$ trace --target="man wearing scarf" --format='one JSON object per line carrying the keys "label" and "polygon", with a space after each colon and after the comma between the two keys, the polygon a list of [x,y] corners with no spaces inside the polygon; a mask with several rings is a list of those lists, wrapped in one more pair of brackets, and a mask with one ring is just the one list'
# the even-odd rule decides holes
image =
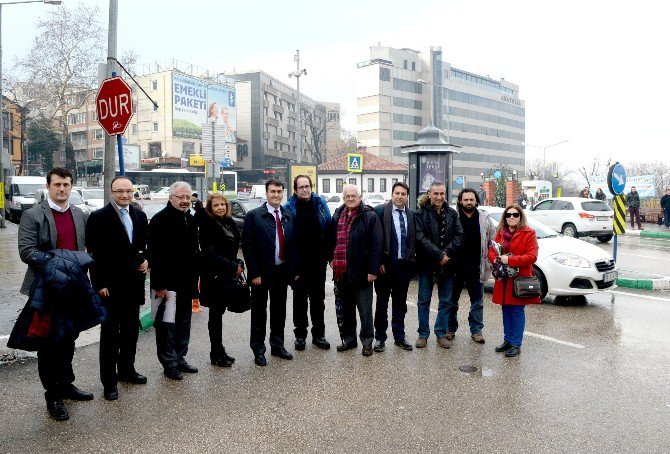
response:
{"label": "man wearing scarf", "polygon": [[374,335],[372,301],[373,297],[373,283],[376,279],[382,261],[383,237],[380,221],[372,208],[362,203],[360,189],[354,185],[347,185],[343,192],[344,204],[335,211],[329,234],[330,246],[328,250],[333,252],[330,258],[337,293],[342,302],[342,344],[337,347],[337,351],[342,352],[357,348],[356,333],[356,308],[358,308],[361,324],[360,339],[363,346],[362,355],[371,356],[373,352],[372,345]]}

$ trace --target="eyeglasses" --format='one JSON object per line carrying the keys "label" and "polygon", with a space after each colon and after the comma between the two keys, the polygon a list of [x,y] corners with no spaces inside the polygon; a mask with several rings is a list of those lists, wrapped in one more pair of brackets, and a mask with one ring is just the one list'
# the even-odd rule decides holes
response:
{"label": "eyeglasses", "polygon": [[110,192],[121,195],[122,194],[127,194],[131,195],[135,192],[132,190],[113,190]]}
{"label": "eyeglasses", "polygon": [[520,213],[518,212],[507,212],[505,215],[506,218],[518,218],[520,217]]}
{"label": "eyeglasses", "polygon": [[172,195],[169,197],[174,197],[180,200],[190,200],[192,196],[190,195],[186,195],[180,196]]}

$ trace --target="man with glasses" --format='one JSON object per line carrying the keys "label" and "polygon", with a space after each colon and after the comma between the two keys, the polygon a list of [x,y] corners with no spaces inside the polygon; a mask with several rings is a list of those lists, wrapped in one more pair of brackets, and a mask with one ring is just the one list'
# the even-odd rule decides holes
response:
{"label": "man with glasses", "polygon": [[113,179],[110,186],[112,200],[103,208],[90,214],[86,229],[86,246],[95,261],[91,270],[91,277],[94,288],[102,298],[108,313],[108,320],[102,323],[100,338],[100,376],[104,389],[104,397],[108,400],[116,400],[118,396],[117,382],[121,381],[134,384],[146,384],[147,378],[136,371],[134,366],[139,329],[139,311],[145,300],[145,281],[148,265],[145,254],[148,234],[148,222],[145,214],[131,205],[133,198],[133,184],[128,178],[121,176]]}
{"label": "man with glasses", "polygon": [[331,347],[325,337],[324,310],[326,269],[325,238],[328,226],[331,220],[331,214],[325,200],[312,191],[312,179],[307,175],[297,175],[293,183],[294,193],[285,205],[286,209],[295,216],[295,239],[300,242],[300,247],[296,249],[296,271],[300,278],[293,286],[293,315],[295,339],[295,350],[302,351],[306,346],[307,329],[309,325],[307,315],[309,298],[309,308],[312,324],[312,344],[321,349],[327,350]]}
{"label": "man with glasses", "polygon": [[157,355],[164,369],[164,375],[173,380],[182,380],[182,373],[197,373],[198,369],[187,363],[185,359],[189,345],[192,307],[192,299],[197,293],[199,244],[196,224],[190,212],[192,189],[188,183],[180,181],[170,185],[168,205],[153,217],[149,225],[148,250],[151,270],[150,279],[150,286],[152,290],[152,305],[157,306],[154,325],[156,330]]}

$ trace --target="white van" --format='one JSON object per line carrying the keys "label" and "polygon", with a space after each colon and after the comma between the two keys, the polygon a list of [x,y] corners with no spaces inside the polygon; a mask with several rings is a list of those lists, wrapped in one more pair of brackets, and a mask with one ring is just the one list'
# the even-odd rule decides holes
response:
{"label": "white van", "polygon": [[46,177],[28,176],[7,176],[5,184],[5,215],[7,219],[13,222],[18,223],[20,219],[22,212],[32,207],[35,203],[35,197],[37,190],[46,188]]}

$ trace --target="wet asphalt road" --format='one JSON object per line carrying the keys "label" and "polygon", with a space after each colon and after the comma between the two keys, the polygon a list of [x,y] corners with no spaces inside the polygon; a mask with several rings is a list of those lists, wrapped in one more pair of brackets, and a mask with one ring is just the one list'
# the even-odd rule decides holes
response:
{"label": "wet asphalt road", "polygon": [[[617,267],[620,269],[634,271],[640,273],[646,273],[665,276],[670,276],[670,239],[652,238],[647,238],[629,235],[618,238]],[[611,253],[613,249],[613,240],[605,244],[601,243],[595,239],[588,238],[582,240],[587,241]]]}
{"label": "wet asphalt road", "polygon": [[[119,401],[105,402],[98,378],[97,344],[85,347],[75,353],[76,384],[95,393],[95,401],[68,403],[72,420],[60,424],[49,419],[45,408],[35,360],[0,365],[0,452],[457,452],[667,452],[670,445],[670,330],[670,293],[648,292],[641,296],[624,291],[591,295],[587,304],[556,302],[528,307],[526,334],[520,358],[507,359],[492,350],[503,337],[500,310],[485,299],[485,345],[474,344],[467,333],[467,311],[460,310],[460,327],[451,350],[440,349],[432,336],[426,349],[406,352],[390,344],[386,352],[364,359],[359,350],[341,353],[308,347],[290,362],[270,357],[266,368],[255,367],[248,344],[249,314],[225,314],[224,323],[226,348],[238,360],[230,370],[208,365],[207,313],[194,315],[189,361],[201,370],[177,383],[164,378],[157,360],[153,330],[140,335],[137,369],[150,377],[145,386],[121,385]],[[338,338],[330,290],[327,307],[327,336],[333,345]],[[411,303],[407,317],[407,339],[415,340],[417,324],[416,307]],[[286,336],[286,346],[293,352],[289,309]],[[460,365],[475,365],[477,372],[470,374],[458,371]],[[416,301],[416,282],[410,289],[410,301]]]}

